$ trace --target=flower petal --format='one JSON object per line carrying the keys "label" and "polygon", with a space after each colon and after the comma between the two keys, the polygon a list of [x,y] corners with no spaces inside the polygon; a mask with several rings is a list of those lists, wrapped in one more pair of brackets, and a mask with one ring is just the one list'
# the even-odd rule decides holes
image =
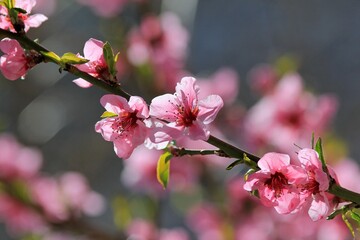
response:
{"label": "flower petal", "polygon": [[202,100],[200,100],[198,104],[199,106],[199,111],[198,118],[206,124],[208,124],[212,122],[215,118],[220,109],[222,108],[224,104],[222,99],[220,96],[216,95],[211,95],[206,98]]}

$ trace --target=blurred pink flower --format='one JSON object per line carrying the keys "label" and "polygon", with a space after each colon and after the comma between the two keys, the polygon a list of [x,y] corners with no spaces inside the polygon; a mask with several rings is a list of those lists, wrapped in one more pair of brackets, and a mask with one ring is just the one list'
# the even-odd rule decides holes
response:
{"label": "blurred pink flower", "polygon": [[59,179],[48,177],[38,177],[30,183],[31,192],[34,198],[33,200],[43,209],[46,216],[50,221],[56,222],[68,220],[71,217],[80,217],[83,213],[87,215],[94,216],[99,215],[104,210],[104,200],[98,193],[91,191],[85,178],[81,174],[73,172],[64,173]]}
{"label": "blurred pink flower", "polygon": [[[36,0],[16,0],[15,3],[15,7],[23,9],[27,12],[25,13],[19,13],[18,16],[19,20],[24,24],[24,31],[26,32],[32,27],[39,27],[42,23],[48,19],[45,15],[41,14],[37,14],[29,15],[30,14],[32,9],[36,4]],[[11,22],[10,17],[8,14],[8,10],[5,6],[0,6],[0,28],[14,32],[16,33],[15,28]]]}
{"label": "blurred pink flower", "polygon": [[0,57],[0,69],[2,73],[7,79],[11,80],[15,80],[21,77],[24,77],[28,70],[33,67],[37,64],[36,59],[37,54],[34,52],[28,51],[30,52],[25,52],[21,45],[17,41],[8,38],[4,38],[0,43],[0,50],[5,54]]}
{"label": "blurred pink flower", "polygon": [[264,95],[270,93],[274,88],[278,77],[274,69],[269,65],[264,64],[262,65],[257,66],[250,71],[249,76],[250,85],[253,90],[259,93]]}
{"label": "blurred pink flower", "polygon": [[196,206],[189,210],[187,218],[187,225],[197,234],[197,239],[202,240],[225,240],[222,230],[223,219],[218,209],[211,205],[206,203],[203,203]]}
{"label": "blurred pink flower", "polygon": [[273,153],[267,153],[259,160],[258,165],[261,170],[254,173],[249,176],[243,188],[248,191],[258,190],[260,201],[266,206],[275,208],[278,213],[283,214],[293,213],[298,211],[303,203],[303,202],[300,196],[301,194],[300,190],[298,186],[307,180],[307,172],[298,166],[290,165],[290,158],[287,154]]}
{"label": "blurred pink flower", "polygon": [[338,178],[339,185],[347,189],[360,193],[360,187],[359,183],[358,178],[360,175],[360,168],[358,163],[351,159],[345,159],[337,163],[334,167],[334,169]]}
{"label": "blurred pink flower", "polygon": [[105,205],[105,201],[101,195],[91,190],[85,177],[79,173],[73,172],[67,172],[61,176],[59,180],[60,190],[64,200],[67,207],[72,209],[73,216],[76,212],[79,214],[82,212],[90,216],[96,216],[102,213],[104,209]]}
{"label": "blurred pink flower", "polygon": [[109,94],[103,96],[100,101],[102,105],[107,111],[116,115],[112,117],[108,117],[96,123],[95,128],[96,132],[100,133],[106,141],[112,141],[114,144],[114,150],[118,157],[125,159],[129,158],[134,149],[135,148],[144,142],[148,134],[148,130],[144,122],[145,119],[149,117],[149,112],[148,107],[144,100],[140,97],[134,96],[130,97],[129,102],[124,98],[116,95]]}
{"label": "blurred pink flower", "polygon": [[33,233],[40,232],[46,229],[46,224],[43,220],[41,216],[33,210],[24,205],[11,197],[1,193],[0,198],[0,216],[1,220],[5,222],[7,229],[10,234],[14,236],[18,236],[29,233]]}
{"label": "blurred pink flower", "polygon": [[[88,63],[76,65],[77,68],[82,71],[87,73],[96,78],[107,81],[112,81],[114,80],[110,73],[106,62],[103,53],[103,49],[104,43],[99,40],[91,38],[85,43],[84,50],[84,58],[90,60]],[[92,84],[81,78],[73,80],[74,83],[83,88],[87,88],[92,86]]]}
{"label": "blurred pink flower", "polygon": [[12,135],[2,134],[0,136],[0,177],[2,180],[25,179],[29,179],[37,175],[42,163],[42,157],[39,151],[34,149],[21,146]]}
{"label": "blurred pink flower", "polygon": [[167,229],[156,229],[154,225],[150,222],[142,219],[136,219],[131,222],[127,229],[127,234],[129,238],[129,239],[144,240],[187,240],[190,238],[189,237],[185,230],[181,228]]}
{"label": "blurred pink flower", "polygon": [[317,134],[321,134],[329,123],[337,108],[337,101],[333,96],[325,95],[317,97],[308,92],[304,91],[301,77],[296,74],[291,74],[283,77],[272,92],[264,97],[254,106],[249,110],[247,115],[244,120],[244,126],[246,134],[246,139],[257,148],[265,146],[273,146],[284,152],[290,152],[293,148],[294,143],[301,145],[307,146],[313,132]]}
{"label": "blurred pink flower", "polygon": [[225,104],[233,104],[236,99],[237,95],[239,91],[239,78],[237,73],[233,69],[229,68],[222,68],[218,70],[212,75],[208,78],[204,79],[197,79],[197,83],[201,90],[199,93],[199,98],[204,98],[208,95],[213,94],[217,94],[223,99]]}
{"label": "blurred pink flower", "polygon": [[207,140],[210,134],[207,125],[214,120],[218,112],[223,107],[223,102],[220,96],[216,95],[209,95],[206,99],[198,100],[199,87],[195,83],[196,79],[189,77],[184,77],[176,87],[176,92],[174,95],[166,94],[159,96],[153,99],[150,106],[150,115],[159,119],[169,122],[166,126],[158,130],[160,134],[155,134],[154,142],[161,142],[179,138],[184,134],[194,140]]}
{"label": "blurred pink flower", "polygon": [[[155,150],[151,150],[143,146],[139,146],[133,153],[128,160],[124,162],[124,169],[121,175],[121,179],[124,184],[131,189],[154,193],[154,196],[158,196],[164,192],[162,187],[157,180],[156,173],[157,162],[162,152]],[[170,169],[170,181],[167,189],[177,191],[185,191],[193,186],[193,184],[197,182],[199,172],[192,159],[188,159],[185,157],[178,158],[174,156],[171,160]]]}
{"label": "blurred pink flower", "polygon": [[139,67],[146,64],[150,64],[154,73],[156,82],[155,83],[159,89],[170,90],[176,85],[178,79],[185,75],[183,68],[188,42],[188,31],[182,26],[178,17],[172,13],[163,13],[160,18],[150,15],[144,18],[139,28],[132,30],[129,35],[127,54],[128,59],[131,64]]}

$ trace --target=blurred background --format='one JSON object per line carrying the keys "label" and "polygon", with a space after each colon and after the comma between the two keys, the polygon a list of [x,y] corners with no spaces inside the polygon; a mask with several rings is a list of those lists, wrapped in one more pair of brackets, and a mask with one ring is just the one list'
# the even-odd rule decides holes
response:
{"label": "blurred background", "polygon": [[[214,133],[258,154],[271,149],[295,152],[294,143],[304,147],[310,142],[311,134],[289,143],[294,148],[280,147],[275,143],[259,145],[257,137],[251,138],[253,131],[246,130],[250,116],[256,114],[252,107],[271,94],[287,73],[298,72],[288,78],[301,79],[303,91],[315,98],[319,96],[329,97],[330,103],[323,105],[311,102],[312,108],[310,115],[314,116],[326,108],[331,109],[322,115],[323,121],[317,123],[320,130],[314,129],[315,133],[328,139],[329,146],[327,156],[333,153],[339,158],[360,159],[360,129],[357,124],[360,120],[360,97],[358,93],[360,74],[360,63],[357,59],[360,54],[360,34],[356,29],[360,26],[359,1],[330,1],[320,0],[308,2],[277,0],[272,1],[258,0],[247,1],[231,0],[222,1],[206,0],[103,1],[103,10],[98,3],[102,1],[38,0],[38,6],[32,11],[44,14],[50,18],[39,28],[30,30],[28,36],[33,39],[37,38],[41,44],[60,55],[66,52],[83,53],[84,44],[90,38],[109,41],[114,49],[120,51],[122,57],[118,72],[118,79],[129,93],[143,96],[149,102],[157,93],[173,92],[174,81],[179,81],[181,76],[192,75],[204,81],[216,81],[216,74],[223,71],[221,76],[237,80],[219,80],[218,85],[210,85],[227,96],[234,96],[225,104],[231,115],[221,115]],[[198,189],[208,188],[213,180],[217,185],[241,175],[241,169],[224,170],[229,161],[209,167],[215,179],[207,181],[201,173],[195,188],[186,194],[164,192],[154,208],[154,193],[139,190],[126,179],[124,162],[115,155],[112,142],[105,142],[99,134],[94,131],[94,125],[104,110],[98,101],[106,92],[96,87],[81,89],[72,82],[75,77],[65,72],[59,73],[57,65],[47,63],[38,65],[28,73],[25,80],[10,81],[0,76],[0,130],[13,135],[24,145],[38,148],[44,154],[42,172],[56,176],[69,171],[80,172],[86,177],[92,189],[104,196],[106,204],[104,214],[87,220],[110,233],[119,230],[131,232],[121,221],[132,222],[125,215],[123,208],[130,209],[130,216],[156,216],[158,228],[184,227],[189,239],[207,239],[189,226],[189,217],[185,213],[184,208],[198,202],[211,199],[209,191]],[[140,26],[147,15],[160,16],[166,12],[173,12],[179,19],[174,19],[173,15],[162,22],[163,31],[174,34],[175,48],[182,52],[174,56],[176,60],[172,66],[163,66],[150,57],[142,60],[142,49],[132,46],[144,40],[136,34],[145,35]],[[226,230],[226,235],[212,239],[248,239],[237,230]],[[312,236],[295,237],[291,239],[325,239],[318,232]],[[13,239],[7,233],[6,227],[2,226],[1,239]],[[155,39],[151,46],[158,49],[163,40]],[[268,233],[270,226],[261,225],[258,230]],[[220,198],[215,197],[210,201],[216,205],[221,205]],[[145,159],[150,153],[143,152],[138,156]],[[202,171],[203,163],[196,167],[197,174]],[[148,213],[148,208],[158,209],[157,213]],[[173,203],[173,198],[178,198],[180,203]],[[166,71],[158,70],[160,64]],[[163,239],[182,239],[173,237]],[[233,133],[240,134],[238,139]],[[146,29],[152,29],[150,23]],[[155,84],[157,88],[149,88]]]}

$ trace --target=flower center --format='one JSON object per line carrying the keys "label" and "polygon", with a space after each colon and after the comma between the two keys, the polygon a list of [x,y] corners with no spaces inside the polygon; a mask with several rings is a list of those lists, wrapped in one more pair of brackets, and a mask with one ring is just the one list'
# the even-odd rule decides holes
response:
{"label": "flower center", "polygon": [[177,125],[181,125],[187,127],[191,126],[193,122],[194,121],[195,121],[199,112],[199,110],[197,106],[193,107],[192,108],[183,106],[179,106],[178,109],[178,113],[179,113],[178,117],[176,121]]}
{"label": "flower center", "polygon": [[282,190],[283,190],[285,185],[288,185],[288,180],[282,173],[278,172],[277,172],[273,174],[272,173],[269,179],[265,181],[265,185],[269,188],[273,190],[275,192],[275,196],[278,197],[282,194]]}
{"label": "flower center", "polygon": [[305,189],[313,194],[316,194],[320,192],[319,188],[319,184],[315,179],[315,173],[312,171],[308,171],[308,181],[305,185],[304,187]]}
{"label": "flower center", "polygon": [[115,118],[113,123],[112,124],[112,130],[120,135],[122,135],[127,132],[134,128],[137,124],[138,117],[136,116],[137,112],[138,111],[133,111],[135,112],[126,112],[122,113],[117,117]]}

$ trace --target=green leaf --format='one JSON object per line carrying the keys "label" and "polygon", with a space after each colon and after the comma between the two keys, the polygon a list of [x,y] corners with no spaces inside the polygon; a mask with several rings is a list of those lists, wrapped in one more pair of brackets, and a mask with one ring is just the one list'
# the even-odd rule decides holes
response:
{"label": "green leaf", "polygon": [[61,59],[57,54],[53,52],[49,52],[41,51],[40,53],[47,58],[54,62],[58,64],[60,64],[61,60]]}
{"label": "green leaf", "polygon": [[61,62],[65,64],[83,64],[89,62],[89,60],[87,59],[82,58],[77,56],[76,54],[70,52],[63,54],[63,56],[61,58]]}
{"label": "green leaf", "polygon": [[18,13],[27,14],[27,11],[21,8],[19,8],[13,7],[15,8],[11,8],[14,10],[18,12]]}
{"label": "green leaf", "polygon": [[119,116],[117,114],[107,111],[106,111],[99,117],[103,118],[107,118]]}
{"label": "green leaf", "polygon": [[225,170],[230,170],[236,166],[237,165],[244,163],[244,160],[240,159],[238,160],[237,160],[233,162],[225,168],[227,169]]}
{"label": "green leaf", "polygon": [[342,218],[344,222],[348,228],[354,238],[355,238],[355,232],[351,224],[347,218],[346,215],[346,213],[343,213],[342,216]]}
{"label": "green leaf", "polygon": [[352,210],[351,212],[350,210],[350,214],[353,220],[354,218],[355,222],[356,220],[359,225],[360,223],[360,215]]}
{"label": "green leaf", "polygon": [[115,59],[113,51],[110,44],[107,42],[106,41],[103,47],[103,53],[105,60],[106,63],[108,67],[110,75],[115,76],[117,72],[116,70],[115,63]]}
{"label": "green leaf", "polygon": [[253,169],[249,169],[244,175],[244,179],[246,182],[249,176],[250,175],[252,175],[250,174],[257,172]]}
{"label": "green leaf", "polygon": [[170,161],[169,161],[172,157],[172,155],[169,151],[165,151],[160,157],[157,163],[157,178],[158,182],[162,185],[164,189],[167,187],[169,179],[170,173]]}
{"label": "green leaf", "polygon": [[8,1],[6,0],[0,0],[0,5],[4,6],[4,7],[8,8]]}
{"label": "green leaf", "polygon": [[325,173],[328,173],[328,171],[324,157],[323,152],[322,146],[322,142],[321,138],[319,138],[316,143],[315,147],[315,151],[319,154],[319,158],[322,164],[322,168]]}

